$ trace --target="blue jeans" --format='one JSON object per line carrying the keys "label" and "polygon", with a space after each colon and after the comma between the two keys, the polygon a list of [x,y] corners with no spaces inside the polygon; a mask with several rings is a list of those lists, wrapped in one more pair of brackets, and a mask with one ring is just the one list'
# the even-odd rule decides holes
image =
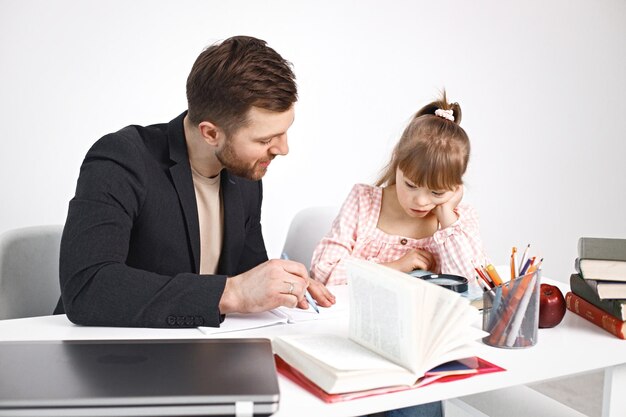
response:
{"label": "blue jeans", "polygon": [[414,406],[398,409],[387,411],[383,413],[384,417],[442,417],[443,413],[442,402],[440,401]]}

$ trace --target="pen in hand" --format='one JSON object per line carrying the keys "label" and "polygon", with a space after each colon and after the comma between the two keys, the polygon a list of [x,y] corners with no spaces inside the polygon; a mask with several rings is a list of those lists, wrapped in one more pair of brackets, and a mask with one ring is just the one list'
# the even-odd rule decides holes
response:
{"label": "pen in hand", "polygon": [[318,315],[319,313],[319,309],[315,301],[310,294],[308,290],[305,292],[305,296],[310,306],[315,310]]}
{"label": "pen in hand", "polygon": [[[305,292],[305,297],[310,306],[314,309],[317,314],[320,314],[319,309],[315,301],[307,289]],[[284,251],[281,255],[281,259],[288,260],[290,260],[288,256]]]}

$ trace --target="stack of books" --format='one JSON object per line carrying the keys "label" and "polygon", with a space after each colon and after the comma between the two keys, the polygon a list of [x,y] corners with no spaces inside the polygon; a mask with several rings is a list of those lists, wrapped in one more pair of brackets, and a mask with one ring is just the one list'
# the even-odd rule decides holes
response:
{"label": "stack of books", "polygon": [[626,239],[580,237],[578,244],[578,257],[574,260],[577,273],[570,275],[570,282],[571,292],[567,293],[566,298],[567,308],[609,332],[620,338],[625,339],[626,331]]}

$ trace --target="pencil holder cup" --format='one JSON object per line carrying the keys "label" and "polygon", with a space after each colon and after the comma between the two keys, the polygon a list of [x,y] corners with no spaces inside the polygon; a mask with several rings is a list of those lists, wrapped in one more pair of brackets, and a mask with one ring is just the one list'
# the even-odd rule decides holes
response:
{"label": "pencil holder cup", "polygon": [[537,341],[539,314],[540,269],[532,273],[514,279],[483,294],[483,330],[491,334],[483,338],[483,342],[494,347],[507,348],[527,348],[535,345]]}

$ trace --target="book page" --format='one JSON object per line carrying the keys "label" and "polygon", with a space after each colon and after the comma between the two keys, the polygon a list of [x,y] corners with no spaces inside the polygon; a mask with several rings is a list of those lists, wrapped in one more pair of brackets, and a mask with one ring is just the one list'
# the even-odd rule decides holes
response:
{"label": "book page", "polygon": [[424,365],[427,369],[431,369],[443,363],[462,358],[469,358],[475,356],[477,349],[479,349],[479,346],[477,342],[470,343],[466,343],[457,347],[452,350],[444,352],[440,356],[436,357],[432,357],[426,361]]}
{"label": "book page", "polygon": [[371,351],[361,346],[355,342],[343,336],[331,334],[316,334],[306,335],[301,334],[297,335],[290,335],[278,337],[273,346],[278,346],[274,349],[280,355],[281,351],[280,344],[286,344],[298,350],[300,355],[304,354],[314,358],[339,371],[365,370],[382,369],[398,369],[399,367]]}
{"label": "book page", "polygon": [[429,337],[424,337],[420,339],[420,352],[423,352],[424,357],[432,355],[433,350],[446,336],[444,329],[450,325],[450,323],[454,324],[454,316],[459,313],[456,311],[460,297],[453,303],[448,293],[434,292],[430,295],[431,299],[430,307],[433,309],[426,312],[426,307],[423,308],[420,314],[430,317],[429,324]]}
{"label": "book page", "polygon": [[[346,262],[349,276],[350,304],[349,338],[405,368],[413,370],[414,366],[412,359],[416,350],[420,332],[418,320],[414,320],[415,314],[415,298],[407,295],[412,292],[410,285],[406,285],[407,281],[397,280],[397,276],[387,276],[387,271],[394,271],[385,267],[354,259],[350,259]],[[409,280],[417,279],[398,272],[404,278]]]}
{"label": "book page", "polygon": [[[436,314],[439,316],[443,316],[446,320],[434,320],[432,324],[432,339],[426,356],[432,357],[451,349],[461,344],[467,343],[468,339],[465,335],[466,330],[471,327],[478,313],[474,307],[469,306],[469,301],[463,297],[459,297],[455,302],[451,302],[448,298],[444,304],[448,306],[444,314]],[[481,330],[480,334],[484,334]]]}
{"label": "book page", "polygon": [[399,295],[397,291],[389,288],[381,282],[376,283],[376,279],[380,281],[386,279],[382,277],[371,279],[361,276],[357,279],[348,278],[350,291],[350,317],[349,332],[350,338],[368,348],[402,366],[408,366],[408,354],[406,350],[411,343],[410,334],[406,329],[405,319],[411,315],[411,310]]}
{"label": "book page", "polygon": [[362,301],[355,303],[350,303],[353,309],[350,315],[350,336],[354,339],[365,343],[385,352],[389,356],[400,362],[403,356],[400,348],[405,342],[406,332],[403,328],[403,321],[398,317],[405,317],[406,313],[396,292],[366,281],[356,284],[352,284],[353,297]]}
{"label": "book page", "polygon": [[[469,305],[469,301],[458,293],[419,279],[414,284],[418,294],[422,294],[417,314],[422,325],[415,361],[415,368],[425,372],[434,365],[447,361],[448,356],[442,356],[450,351],[458,352],[457,348],[464,345],[473,340],[468,330],[478,314],[477,310]],[[459,355],[451,359],[459,359]]]}
{"label": "book page", "polygon": [[332,319],[345,317],[348,309],[347,304],[347,285],[328,286],[330,292],[336,295],[338,300],[346,300],[343,303],[339,302],[329,307],[318,306],[319,314],[314,310],[312,306],[305,310],[299,308],[279,307],[271,311],[287,317],[289,323],[294,323],[306,321]]}
{"label": "book page", "polygon": [[366,261],[351,258],[346,261],[350,291],[350,314],[349,337],[365,347],[419,375],[437,364],[453,359],[458,359],[463,356],[456,356],[472,349],[461,348],[470,345],[477,332],[470,331],[471,325],[476,320],[477,310],[469,305],[468,301],[455,292],[386,267]]}
{"label": "book page", "polygon": [[277,337],[272,340],[272,347],[275,353],[285,362],[296,369],[312,382],[329,393],[360,391],[373,388],[403,385],[407,386],[413,384],[417,378],[413,373],[385,359],[344,336],[332,334],[314,334],[310,335],[301,334]]}
{"label": "book page", "polygon": [[257,328],[279,324],[284,324],[288,322],[288,317],[284,315],[279,314],[269,311],[265,312],[257,313],[249,313],[245,314],[241,313],[235,313],[227,314],[224,320],[220,325],[220,327],[213,327],[199,326],[198,329],[207,335]]}

